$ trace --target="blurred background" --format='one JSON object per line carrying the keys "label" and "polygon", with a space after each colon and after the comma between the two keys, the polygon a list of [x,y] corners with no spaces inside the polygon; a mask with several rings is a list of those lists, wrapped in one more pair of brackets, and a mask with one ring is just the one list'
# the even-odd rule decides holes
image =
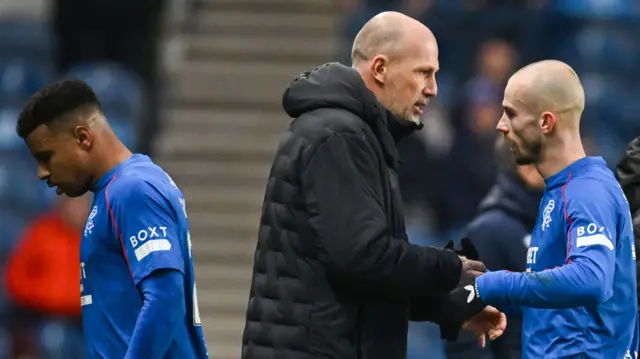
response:
{"label": "blurred background", "polygon": [[[520,65],[550,57],[569,62],[581,77],[588,95],[582,136],[590,154],[602,155],[613,168],[630,139],[640,134],[640,93],[640,0],[81,0],[0,0],[0,358],[82,359],[84,350],[79,318],[78,283],[78,245],[91,198],[56,198],[46,185],[37,181],[35,164],[14,132],[17,115],[26,99],[46,82],[69,76],[84,78],[96,91],[117,134],[135,151],[148,154],[174,178],[186,196],[194,245],[200,309],[211,358],[238,359],[264,185],[277,143],[289,120],[281,109],[281,94],[295,75],[329,61],[348,63],[351,42],[364,22],[382,10],[399,10],[423,21],[435,32],[440,48],[439,97],[424,116],[425,128],[400,145],[406,164],[400,173],[411,238],[416,243],[438,246],[457,235],[475,213],[478,205],[496,180],[497,164],[492,151],[505,81]],[[444,358],[437,329],[425,324],[411,324],[410,359]]]}

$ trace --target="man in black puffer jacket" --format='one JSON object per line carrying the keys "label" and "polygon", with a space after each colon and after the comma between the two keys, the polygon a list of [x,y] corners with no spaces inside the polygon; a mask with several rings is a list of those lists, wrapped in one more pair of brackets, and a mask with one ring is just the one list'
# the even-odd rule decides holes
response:
{"label": "man in black puffer jacket", "polygon": [[445,337],[455,337],[462,322],[479,312],[465,325],[477,334],[500,335],[506,323],[503,313],[482,304],[463,287],[454,290],[460,281],[480,274],[485,268],[481,263],[461,258],[452,251],[414,246],[408,243],[395,170],[400,162],[395,142],[418,128],[423,106],[436,94],[435,73],[438,67],[436,42],[429,30],[418,22],[398,13],[383,13],[373,18],[361,31],[354,43],[354,69],[333,62],[302,74],[292,82],[283,97],[283,107],[294,120],[279,146],[268,181],[263,207],[243,339],[242,359],[405,359],[408,320],[430,320],[440,324]]}
{"label": "man in black puffer jacket", "polygon": [[[631,212],[632,216],[634,229],[636,250],[636,256],[640,248],[638,245],[640,241],[640,137],[637,137],[629,144],[626,152],[616,169],[616,176],[629,202]],[[638,297],[640,305],[640,282],[637,277],[638,285]],[[636,261],[637,269],[640,269],[640,262]]]}

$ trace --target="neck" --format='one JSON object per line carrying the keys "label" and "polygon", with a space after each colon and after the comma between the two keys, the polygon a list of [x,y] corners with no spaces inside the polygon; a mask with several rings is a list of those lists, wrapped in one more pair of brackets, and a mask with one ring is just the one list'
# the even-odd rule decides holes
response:
{"label": "neck", "polygon": [[107,173],[117,166],[131,157],[133,153],[114,135],[103,143],[103,148],[96,150],[97,156],[94,160],[95,162],[94,177],[92,186]]}
{"label": "neck", "polygon": [[579,134],[575,134],[569,138],[560,138],[552,142],[547,148],[543,154],[543,160],[536,165],[537,170],[542,176],[546,180],[558,173],[573,163],[582,158],[587,157],[585,153]]}

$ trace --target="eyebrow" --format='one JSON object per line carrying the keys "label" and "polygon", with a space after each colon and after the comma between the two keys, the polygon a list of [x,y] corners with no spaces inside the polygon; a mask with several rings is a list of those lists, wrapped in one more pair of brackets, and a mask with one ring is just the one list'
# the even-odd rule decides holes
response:
{"label": "eyebrow", "polygon": [[434,66],[428,66],[424,68],[425,70],[429,71],[433,71],[435,73],[439,71],[440,69],[440,67]]}
{"label": "eyebrow", "polygon": [[517,111],[513,108],[507,105],[503,105],[504,112],[508,114],[510,116],[517,114]]}

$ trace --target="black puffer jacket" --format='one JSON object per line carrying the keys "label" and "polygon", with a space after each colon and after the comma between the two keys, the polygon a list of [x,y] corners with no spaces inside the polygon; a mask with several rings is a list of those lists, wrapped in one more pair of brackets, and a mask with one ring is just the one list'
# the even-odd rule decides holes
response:
{"label": "black puffer jacket", "polygon": [[[625,154],[616,169],[616,176],[629,202],[630,208],[632,214],[635,238],[636,250],[636,256],[640,253],[640,190],[640,137],[636,137],[629,145]],[[640,277],[638,277],[638,299],[640,305]],[[639,275],[640,273],[640,261],[637,261],[636,263]]]}
{"label": "black puffer jacket", "polygon": [[295,118],[280,144],[268,180],[254,261],[254,269],[243,338],[242,359],[400,359],[405,358],[408,319],[441,321],[440,298],[458,284],[462,268],[459,258],[452,252],[408,244],[395,171],[399,160],[395,142],[418,126],[400,124],[376,99],[354,69],[338,64],[328,64],[301,75],[290,84],[283,97],[283,105],[288,114]]}

